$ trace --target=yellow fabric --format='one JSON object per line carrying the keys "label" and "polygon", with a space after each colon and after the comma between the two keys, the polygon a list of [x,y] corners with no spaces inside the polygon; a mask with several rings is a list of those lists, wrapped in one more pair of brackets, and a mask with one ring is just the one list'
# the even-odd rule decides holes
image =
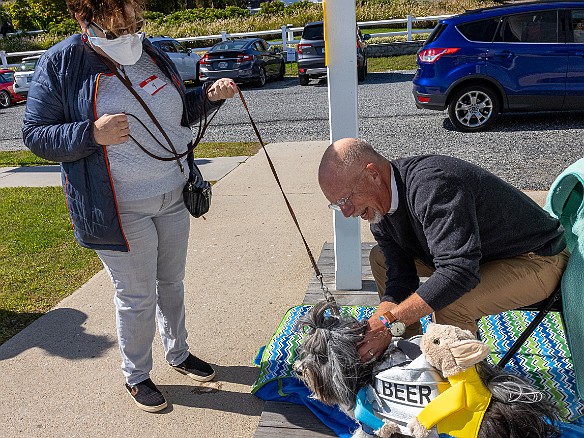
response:
{"label": "yellow fabric", "polygon": [[448,377],[451,387],[442,393],[428,404],[420,413],[417,418],[428,430],[437,425],[438,433],[444,433],[457,438],[476,438],[478,434],[485,412],[489,405],[492,396],[490,392],[483,384],[474,365],[468,369],[454,376]]}

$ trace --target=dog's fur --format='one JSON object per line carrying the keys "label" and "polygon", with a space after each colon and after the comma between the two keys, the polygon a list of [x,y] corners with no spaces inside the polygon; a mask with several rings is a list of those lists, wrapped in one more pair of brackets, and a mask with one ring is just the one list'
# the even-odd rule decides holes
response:
{"label": "dog's fur", "polygon": [[[367,323],[348,316],[335,316],[332,311],[336,304],[326,301],[321,301],[306,315],[298,320],[298,325],[308,332],[300,348],[300,358],[294,364],[295,371],[319,401],[329,405],[339,405],[346,409],[352,409],[355,403],[356,395],[360,388],[371,382],[375,360],[366,363],[362,363],[356,346],[363,338]],[[327,310],[331,311],[331,315],[325,315]]]}

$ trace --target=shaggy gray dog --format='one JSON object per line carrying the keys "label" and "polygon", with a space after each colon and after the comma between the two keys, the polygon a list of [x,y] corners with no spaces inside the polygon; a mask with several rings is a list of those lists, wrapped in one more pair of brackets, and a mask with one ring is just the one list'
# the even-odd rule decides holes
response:
{"label": "shaggy gray dog", "polygon": [[299,351],[299,358],[294,365],[295,371],[318,400],[329,405],[339,404],[345,409],[350,409],[354,407],[356,395],[359,389],[372,381],[372,373],[375,363],[375,359],[366,363],[361,362],[357,349],[357,344],[362,340],[368,321],[361,321],[349,316],[339,316],[338,308],[333,302],[321,301],[307,314],[298,320],[298,326],[302,328],[307,332]]}

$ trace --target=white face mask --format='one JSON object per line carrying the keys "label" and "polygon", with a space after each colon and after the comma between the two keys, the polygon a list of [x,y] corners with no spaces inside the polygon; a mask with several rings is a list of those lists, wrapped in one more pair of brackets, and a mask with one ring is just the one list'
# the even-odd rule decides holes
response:
{"label": "white face mask", "polygon": [[95,36],[89,38],[89,39],[93,45],[100,48],[108,56],[113,60],[121,65],[134,65],[140,58],[142,54],[142,44],[145,34],[142,33],[124,35],[112,40]]}

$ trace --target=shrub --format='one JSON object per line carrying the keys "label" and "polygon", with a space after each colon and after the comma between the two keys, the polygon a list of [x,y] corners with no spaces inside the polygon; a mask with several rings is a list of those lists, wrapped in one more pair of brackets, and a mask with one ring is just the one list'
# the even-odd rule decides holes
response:
{"label": "shrub", "polygon": [[[279,30],[281,25],[290,24],[295,27],[300,27],[309,22],[323,19],[323,5],[304,1],[285,6],[279,1],[261,4],[261,12],[251,15],[248,10],[235,6],[228,6],[225,10],[219,9],[203,8],[182,10],[166,16],[159,12],[147,11],[144,15],[146,20],[144,31],[151,35],[167,35],[173,37],[185,37],[205,35],[218,35],[224,30],[229,33],[250,32],[265,30]],[[492,0],[357,0],[357,21],[371,21],[395,18],[405,18],[407,14],[422,16],[452,14],[495,4]],[[78,27],[74,27],[63,19],[48,27],[51,37],[32,37],[6,41],[0,40],[0,49],[8,52],[43,49],[51,41],[58,41],[57,36],[78,32]],[[188,44],[192,47],[208,47],[218,40],[208,40]],[[25,3],[29,1],[34,2],[40,0],[12,0],[4,5],[15,2]],[[422,23],[417,23],[415,27],[422,27]],[[435,23],[427,23],[429,27]],[[279,38],[276,33],[273,38]]]}
{"label": "shrub", "polygon": [[58,23],[51,23],[47,28],[47,32],[52,35],[67,36],[71,35],[80,31],[80,27],[78,22],[72,18],[68,18]]}

